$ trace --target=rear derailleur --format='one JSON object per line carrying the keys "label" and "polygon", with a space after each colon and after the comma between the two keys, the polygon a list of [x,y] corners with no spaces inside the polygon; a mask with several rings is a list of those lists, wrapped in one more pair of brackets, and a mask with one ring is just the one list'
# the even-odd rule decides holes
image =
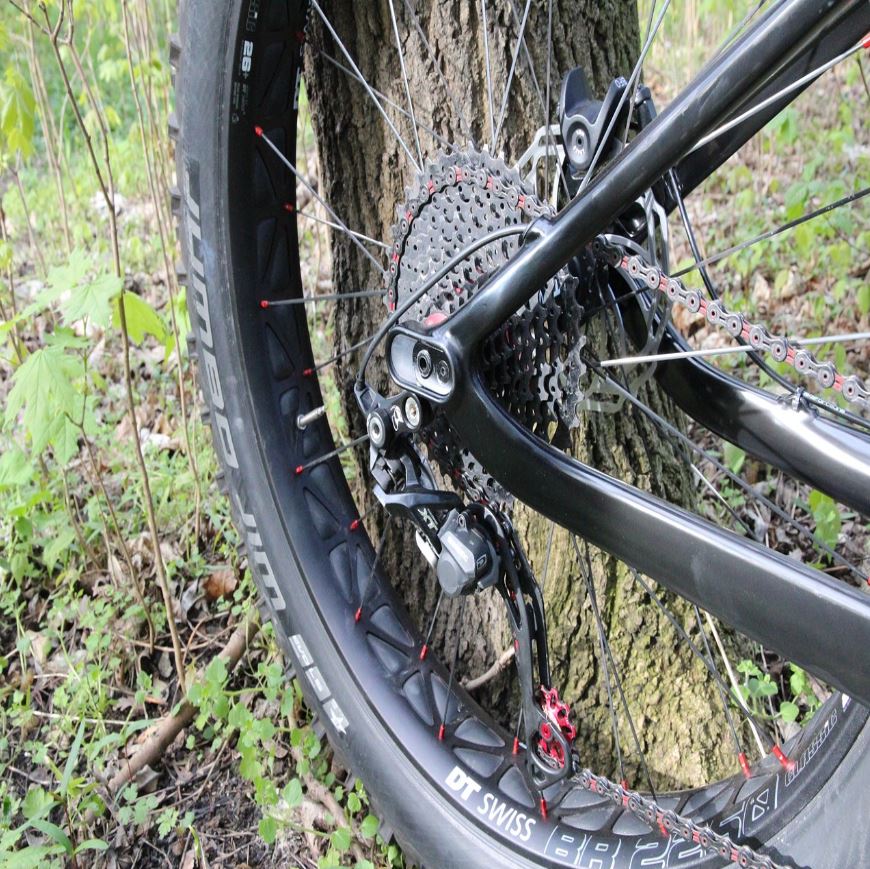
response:
{"label": "rear derailleur", "polygon": [[[439,489],[426,458],[419,453],[413,439],[431,420],[430,408],[410,391],[387,399],[367,385],[357,384],[356,397],[366,417],[375,497],[390,514],[411,522],[415,528],[417,545],[434,571],[444,594],[452,598],[494,588],[504,601],[513,638],[515,659],[521,692],[521,729],[525,750],[524,774],[532,791],[543,791],[546,787],[571,775],[576,767],[571,745],[576,734],[569,710],[551,683],[543,597],[512,523],[503,512],[481,502],[466,504],[456,492]],[[521,739],[515,739],[514,754],[519,752]]]}

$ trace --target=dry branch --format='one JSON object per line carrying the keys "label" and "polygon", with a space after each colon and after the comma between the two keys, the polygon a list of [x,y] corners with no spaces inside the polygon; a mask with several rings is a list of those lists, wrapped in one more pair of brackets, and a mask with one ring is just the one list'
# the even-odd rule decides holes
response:
{"label": "dry branch", "polygon": [[[135,754],[124,762],[122,767],[108,783],[109,793],[114,795],[125,785],[130,782],[141,769],[157,761],[180,733],[192,720],[196,712],[196,706],[185,700],[176,713],[163,719],[155,725],[144,742]],[[256,616],[250,616],[240,623],[219,655],[225,661],[228,671],[232,670],[244,654],[249,644],[259,629],[259,622]]]}

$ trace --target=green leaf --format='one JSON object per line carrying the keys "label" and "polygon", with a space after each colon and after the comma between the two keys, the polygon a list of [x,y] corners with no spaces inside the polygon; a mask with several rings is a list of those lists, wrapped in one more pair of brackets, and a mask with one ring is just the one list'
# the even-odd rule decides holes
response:
{"label": "green leaf", "polygon": [[350,830],[346,827],[339,827],[331,833],[330,840],[331,844],[338,852],[343,853],[350,849],[351,841],[351,835]]}
{"label": "green leaf", "polygon": [[360,826],[360,833],[366,838],[371,838],[375,836],[380,826],[380,821],[375,815],[369,814],[362,822]]}
{"label": "green leaf", "polygon": [[29,82],[13,64],[6,67],[4,79],[0,87],[0,131],[2,150],[11,156],[18,152],[26,159],[33,151],[34,121],[35,100]]}
{"label": "green leaf", "polygon": [[68,549],[75,539],[75,534],[73,530],[68,527],[54,533],[43,548],[42,555],[42,561],[49,570],[53,570],[63,553]]}
{"label": "green leaf", "polygon": [[809,693],[811,690],[811,684],[805,672],[799,667],[793,664],[788,664],[792,671],[789,680],[789,684],[792,692],[796,697],[803,693]]}
{"label": "green leaf", "polygon": [[12,443],[0,456],[0,488],[5,487],[18,486],[28,483],[33,477],[33,465],[22,450]]}
{"label": "green leaf", "polygon": [[738,474],[743,466],[746,458],[746,453],[740,448],[726,441],[723,448],[723,456],[725,464],[733,474]]}
{"label": "green leaf", "polygon": [[71,855],[75,852],[71,841],[67,835],[61,828],[54,824],[43,819],[32,819],[29,823],[34,828],[53,839],[56,843],[62,847],[66,854]]}
{"label": "green leaf", "polygon": [[101,839],[92,838],[82,842],[76,847],[75,852],[77,854],[90,850],[102,852],[108,850],[109,846],[108,843]]}
{"label": "green leaf", "polygon": [[16,853],[4,858],[3,869],[32,869],[44,866],[48,858],[63,853],[63,849],[55,845],[50,846],[33,846],[27,847]]}
{"label": "green leaf", "polygon": [[779,709],[782,719],[787,722],[794,722],[797,718],[799,714],[799,707],[794,703],[790,701],[783,701],[780,705]]}
{"label": "green leaf", "polygon": [[297,778],[293,778],[283,789],[282,794],[284,800],[290,808],[294,808],[300,805],[303,799],[303,793],[301,781]]}
{"label": "green leaf", "polygon": [[816,524],[815,532],[819,538],[830,547],[836,546],[842,524],[842,520],[835,502],[828,496],[817,490],[813,490],[809,496],[809,505]]}
{"label": "green leaf", "polygon": [[76,736],[66,761],[62,777],[60,781],[60,792],[62,796],[68,795],[70,781],[76,766],[84,737],[85,729],[85,721],[81,720]]}
{"label": "green leaf", "polygon": [[757,691],[758,695],[765,697],[773,696],[777,694],[778,688],[776,684],[770,681],[768,677],[763,680],[759,680],[757,687]]}
{"label": "green leaf", "polygon": [[98,326],[104,327],[108,326],[111,316],[111,300],[121,292],[123,283],[121,279],[113,275],[104,275],[91,281],[86,280],[71,289],[69,298],[60,305],[64,320],[68,325],[87,318]]}
{"label": "green leaf", "polygon": [[48,304],[56,300],[61,294],[85,281],[90,265],[90,261],[86,252],[77,247],[69,256],[63,265],[53,267],[49,270],[46,280],[46,287],[40,294],[38,299],[41,304]]}
{"label": "green leaf", "polygon": [[754,662],[747,659],[742,659],[737,665],[738,672],[751,676],[760,677],[762,672]]}
{"label": "green leaf", "polygon": [[82,400],[73,382],[83,373],[81,359],[66,352],[62,345],[53,344],[37,349],[19,366],[12,377],[13,387],[9,394],[5,416],[7,424],[12,423],[19,411],[23,410],[22,423],[31,436],[34,452],[41,452],[53,439],[61,434],[69,421],[64,418],[67,413],[74,420],[81,414]]}
{"label": "green leaf", "polygon": [[261,837],[266,843],[270,845],[274,842],[277,835],[278,825],[275,818],[270,816],[265,816],[259,821],[258,830]]}
{"label": "green leaf", "polygon": [[22,803],[21,808],[23,817],[28,821],[36,819],[48,813],[54,805],[54,799],[44,788],[36,786],[29,789]]}
{"label": "green leaf", "polygon": [[158,342],[165,342],[167,335],[167,331],[161,318],[152,306],[140,296],[130,292],[125,292],[114,302],[112,318],[113,325],[120,328],[120,319],[119,308],[122,299],[124,305],[128,334],[131,340],[137,344],[141,344],[146,334],[154,336]]}
{"label": "green leaf", "polygon": [[863,283],[858,289],[856,296],[857,305],[859,312],[863,315],[870,313],[870,283]]}

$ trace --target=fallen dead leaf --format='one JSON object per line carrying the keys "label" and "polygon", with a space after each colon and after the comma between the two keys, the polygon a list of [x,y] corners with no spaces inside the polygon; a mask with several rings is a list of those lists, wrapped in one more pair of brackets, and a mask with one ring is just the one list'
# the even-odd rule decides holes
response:
{"label": "fallen dead leaf", "polygon": [[236,588],[238,583],[234,570],[230,568],[224,568],[212,572],[205,580],[203,584],[203,588],[209,601],[214,601],[222,597],[229,597]]}

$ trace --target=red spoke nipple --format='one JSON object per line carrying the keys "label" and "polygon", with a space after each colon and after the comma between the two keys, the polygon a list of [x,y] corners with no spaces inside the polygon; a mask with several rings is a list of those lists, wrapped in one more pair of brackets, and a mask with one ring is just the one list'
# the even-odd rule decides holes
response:
{"label": "red spoke nipple", "polygon": [[747,779],[751,777],[751,770],[745,753],[741,752],[738,755],[739,763],[744,775]]}
{"label": "red spoke nipple", "polygon": [[546,820],[548,816],[547,805],[546,799],[544,797],[540,797],[540,810],[542,818]]}
{"label": "red spoke nipple", "polygon": [[308,377],[312,376],[314,372],[314,368],[307,368],[302,371],[304,377]]}
{"label": "red spoke nipple", "polygon": [[515,755],[519,755],[519,739],[515,736],[513,741],[512,754]]}
{"label": "red spoke nipple", "polygon": [[255,134],[259,137],[261,137],[264,135],[264,131],[262,127],[260,126],[255,126],[254,129]]}
{"label": "red spoke nipple", "polygon": [[623,778],[620,783],[622,788],[625,790],[630,790],[629,783],[627,779]]}
{"label": "red spoke nipple", "polygon": [[359,623],[362,613],[362,609],[360,606],[355,613],[354,618],[355,623]]}
{"label": "red spoke nipple", "polygon": [[349,529],[351,532],[355,531],[360,527],[361,521],[358,517],[352,521],[349,525]]}
{"label": "red spoke nipple", "polygon": [[271,306],[269,301],[264,299],[265,300],[261,300],[259,304],[262,309],[267,309]]}
{"label": "red spoke nipple", "polygon": [[870,49],[870,33],[868,33],[864,38],[862,42],[862,47],[866,49]]}
{"label": "red spoke nipple", "polygon": [[420,651],[419,656],[419,660],[422,661],[426,658],[428,651],[428,644],[424,643]]}
{"label": "red spoke nipple", "polygon": [[299,476],[303,473],[305,469],[305,465],[298,465],[295,469],[295,476]]}
{"label": "red spoke nipple", "polygon": [[442,722],[439,727],[438,733],[438,737],[437,737],[439,741],[443,741],[445,733],[445,726],[443,722]]}
{"label": "red spoke nipple", "polygon": [[283,207],[285,211],[289,213],[293,213],[295,211],[295,207],[294,204],[287,202],[289,203],[285,203]]}
{"label": "red spoke nipple", "polygon": [[793,770],[795,767],[795,762],[788,757],[781,749],[778,745],[774,745],[772,752],[781,765],[787,770]]}

